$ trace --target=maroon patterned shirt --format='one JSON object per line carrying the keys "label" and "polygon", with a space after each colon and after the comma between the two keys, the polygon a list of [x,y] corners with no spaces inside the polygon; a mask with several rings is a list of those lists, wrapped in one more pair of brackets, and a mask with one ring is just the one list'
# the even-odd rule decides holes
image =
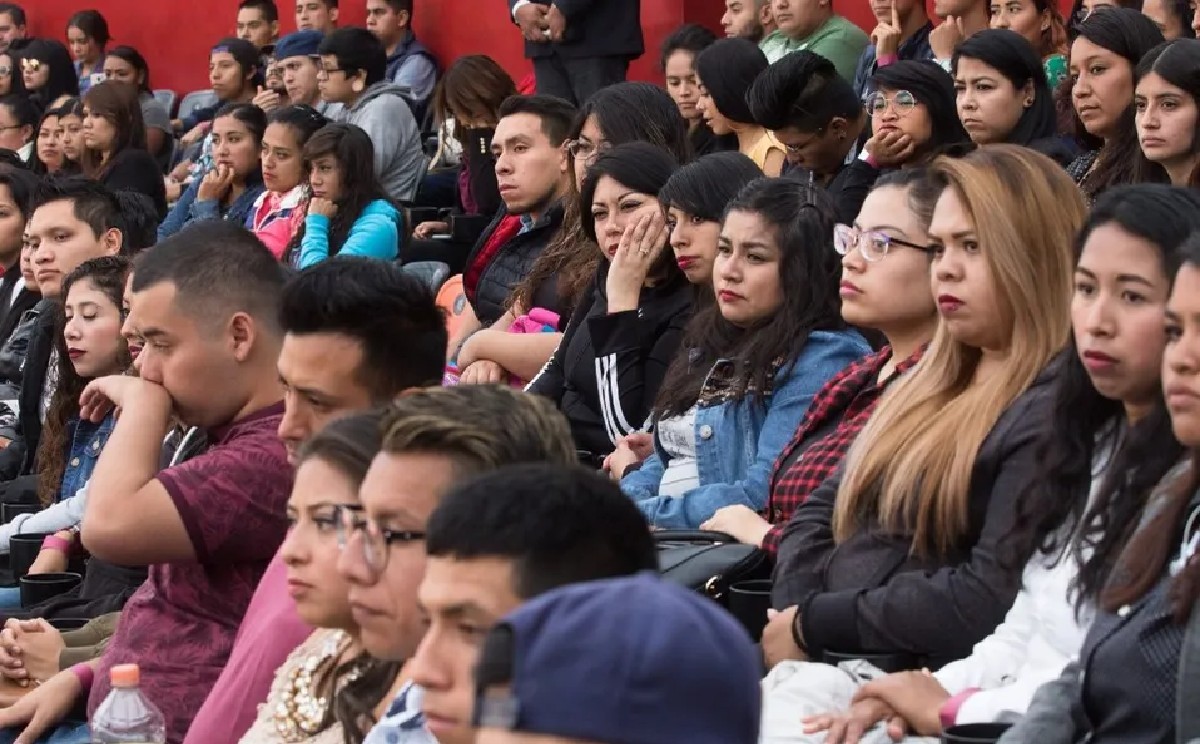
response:
{"label": "maroon patterned shirt", "polygon": [[794,437],[776,461],[765,518],[773,525],[760,546],[773,555],[777,553],[783,530],[793,513],[838,467],[853,441],[866,425],[881,395],[891,383],[915,364],[924,352],[924,347],[899,364],[886,381],[878,382],[880,372],[891,357],[891,347],[884,348],[859,360],[828,381],[814,398]]}
{"label": "maroon patterned shirt", "polygon": [[167,490],[189,534],[196,556],[196,561],[151,565],[147,581],[131,596],[121,615],[119,626],[101,660],[89,698],[89,719],[109,692],[109,668],[119,663],[138,663],[143,691],[162,711],[166,720],[167,742],[182,743],[193,716],[200,708],[227,661],[243,615],[262,574],[286,533],[286,505],[293,480],[284,448],[276,433],[283,413],[282,402],[209,432],[210,447],[206,453],[159,473],[157,478]]}

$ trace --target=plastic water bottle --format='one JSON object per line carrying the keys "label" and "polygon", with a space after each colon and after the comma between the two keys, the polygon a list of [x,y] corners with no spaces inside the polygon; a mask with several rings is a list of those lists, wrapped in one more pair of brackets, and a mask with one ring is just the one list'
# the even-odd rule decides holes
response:
{"label": "plastic water bottle", "polygon": [[110,671],[111,691],[95,712],[91,723],[92,741],[96,744],[164,744],[166,740],[164,718],[159,710],[139,689],[140,672],[136,663],[113,666]]}

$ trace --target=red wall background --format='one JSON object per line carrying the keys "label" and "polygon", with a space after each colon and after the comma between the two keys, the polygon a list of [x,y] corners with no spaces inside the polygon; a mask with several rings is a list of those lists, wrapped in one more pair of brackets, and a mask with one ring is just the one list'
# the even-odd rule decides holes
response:
{"label": "red wall background", "polygon": [[[65,39],[65,24],[72,13],[83,8],[98,8],[108,20],[115,44],[129,44],[142,51],[151,65],[153,87],[174,89],[180,93],[207,87],[207,52],[217,40],[233,33],[238,0],[19,0],[27,9],[33,35]],[[520,34],[510,21],[505,0],[416,0],[415,28],[420,39],[434,50],[443,66],[464,54],[485,53],[496,59],[518,80],[531,69],[523,58]],[[642,0],[642,23],[648,52],[631,66],[630,78],[660,82],[657,50],[664,36],[684,21],[703,24],[720,34],[719,20],[723,12],[724,0]],[[361,25],[365,18],[365,0],[340,0],[342,25]],[[869,31],[875,23],[866,0],[855,0],[853,7],[840,11]],[[281,33],[294,30],[293,0],[275,0],[281,11]]]}

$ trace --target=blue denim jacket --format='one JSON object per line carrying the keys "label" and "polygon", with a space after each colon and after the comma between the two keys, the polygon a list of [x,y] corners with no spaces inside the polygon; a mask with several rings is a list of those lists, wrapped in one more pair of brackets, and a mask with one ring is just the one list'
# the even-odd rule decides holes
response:
{"label": "blue denim jacket", "polygon": [[76,418],[71,423],[71,442],[57,501],[72,497],[86,484],[91,477],[99,457],[115,425],[115,416],[111,412],[98,424]]}
{"label": "blue denim jacket", "polygon": [[816,393],[834,376],[850,363],[870,352],[870,346],[854,331],[814,331],[797,359],[777,372],[771,392],[762,403],[752,394],[739,400],[698,406],[695,421],[699,486],[677,498],[657,495],[668,457],[655,436],[655,451],[640,468],[621,479],[622,490],[635,501],[650,523],[661,528],[696,529],[722,507],[740,503],[758,512],[766,507],[770,475],[777,457],[793,436]]}

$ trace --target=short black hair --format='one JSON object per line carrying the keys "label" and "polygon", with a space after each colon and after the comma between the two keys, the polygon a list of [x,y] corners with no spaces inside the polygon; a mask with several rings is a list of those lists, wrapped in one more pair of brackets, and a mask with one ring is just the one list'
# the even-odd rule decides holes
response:
{"label": "short black hair", "polygon": [[16,26],[26,26],[27,22],[26,13],[22,6],[9,2],[2,2],[0,5],[0,15],[10,15],[13,21]]}
{"label": "short black hair", "polygon": [[238,10],[249,9],[257,9],[261,11],[264,20],[269,23],[279,22],[279,12],[274,0],[241,0],[238,6]]}
{"label": "short black hair", "polygon": [[[119,229],[124,237],[125,222],[121,212],[121,205],[113,192],[101,183],[81,176],[49,177],[40,183],[30,204],[30,214],[45,205],[60,201],[72,201],[75,218],[88,225],[97,239],[112,229]],[[121,253],[127,253],[126,242],[123,238]]]}
{"label": "short black hair", "polygon": [[[39,184],[39,178],[27,169],[23,167],[0,167],[0,185],[8,188],[11,197],[23,220],[27,220],[31,212],[31,204]],[[13,152],[8,150],[0,151],[1,152]]]}
{"label": "short black hair", "polygon": [[542,123],[541,128],[553,146],[558,147],[569,137],[577,109],[570,103],[560,98],[546,95],[515,95],[506,99],[501,103],[498,113],[499,118],[521,114],[530,114],[538,117]]}
{"label": "short black hair", "polygon": [[132,256],[154,245],[157,239],[157,230],[159,219],[157,208],[152,199],[144,193],[127,190],[118,190],[114,195],[119,205],[122,227],[123,241],[121,254]]}
{"label": "short black hair", "polygon": [[411,18],[414,8],[414,0],[384,0],[392,9],[395,13],[404,12],[408,12]]}
{"label": "short black hair", "polygon": [[660,68],[665,71],[667,60],[675,53],[681,51],[689,52],[695,55],[702,51],[715,42],[717,38],[713,32],[702,26],[689,22],[678,27],[662,42],[660,56]]}
{"label": "short black hair", "polygon": [[287,271],[263,244],[248,230],[222,219],[195,222],[141,254],[136,261],[132,289],[137,292],[164,282],[171,282],[176,288],[176,305],[195,317],[223,323],[232,313],[245,312],[252,316],[259,326],[278,332],[279,306]]}
{"label": "short black hair", "polygon": [[827,126],[835,117],[856,120],[863,112],[863,105],[851,84],[839,76],[832,62],[813,52],[802,50],[787,55],[758,75],[746,94],[746,102],[756,123],[770,130],[793,128],[802,133],[816,132]]}
{"label": "short black hair", "polygon": [[523,600],[567,584],[658,570],[657,550],[646,519],[615,482],[585,467],[538,463],[507,466],[472,478],[450,489],[430,517],[425,545],[429,556],[462,559],[483,558],[508,558],[515,563],[513,590]]}
{"label": "short black hair", "polygon": [[363,361],[355,374],[377,403],[385,403],[409,388],[440,384],[448,338],[444,318],[428,286],[393,263],[359,257],[336,256],[299,272],[284,287],[280,310],[280,325],[283,333],[298,334],[336,333],[353,338],[362,345]]}
{"label": "short black hair", "polygon": [[318,49],[318,54],[335,56],[341,69],[345,70],[347,75],[352,75],[360,70],[366,73],[366,85],[369,86],[386,78],[387,62],[387,53],[380,40],[364,28],[348,27],[338,29],[328,34],[321,42]]}

